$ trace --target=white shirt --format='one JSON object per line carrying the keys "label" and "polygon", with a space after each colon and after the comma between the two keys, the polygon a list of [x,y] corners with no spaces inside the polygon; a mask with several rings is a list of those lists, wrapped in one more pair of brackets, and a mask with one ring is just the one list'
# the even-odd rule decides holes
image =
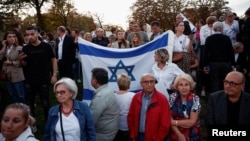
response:
{"label": "white shirt", "polygon": [[175,35],[174,41],[174,45],[173,52],[187,52],[188,50],[189,43],[190,41],[188,37],[186,35],[182,34],[182,35],[178,37]]}
{"label": "white shirt", "polygon": [[232,24],[233,25],[228,25],[227,22],[226,24],[224,20],[223,25],[223,34],[229,36],[231,40],[233,46],[236,41],[236,37],[239,32],[239,24],[237,20],[234,20]]}
{"label": "white shirt", "polygon": [[120,94],[115,93],[115,94],[117,101],[117,102],[119,106],[119,122],[118,127],[119,125],[119,130],[126,131],[128,131],[127,117],[131,102],[135,94],[136,93],[130,92],[126,92],[128,93]]}
{"label": "white shirt", "polygon": [[[16,141],[38,141],[34,136],[31,130],[30,126],[24,130],[15,140]],[[0,141],[5,141],[6,140],[5,137],[4,138],[0,132]]]}
{"label": "white shirt", "polygon": [[200,43],[201,45],[205,45],[206,38],[214,33],[214,30],[211,28],[206,24],[207,25],[203,25],[200,30]]}
{"label": "white shirt", "polygon": [[[62,114],[62,123],[63,127],[64,135],[66,141],[80,141],[80,126],[77,118],[72,111],[69,116],[66,116]],[[57,123],[55,128],[56,136],[56,140],[58,141],[62,141],[63,139],[61,130],[60,117]]]}
{"label": "white shirt", "polygon": [[153,65],[152,70],[155,77],[158,82],[159,83],[163,83],[163,84],[165,88],[166,89],[170,89],[170,87],[172,83],[176,76],[181,75],[179,74],[184,74],[184,73],[176,64],[168,62],[161,70],[157,65],[157,63]]}
{"label": "white shirt", "polygon": [[62,59],[63,47],[63,42],[66,34],[65,34],[61,37],[59,37],[58,51],[58,60]]}

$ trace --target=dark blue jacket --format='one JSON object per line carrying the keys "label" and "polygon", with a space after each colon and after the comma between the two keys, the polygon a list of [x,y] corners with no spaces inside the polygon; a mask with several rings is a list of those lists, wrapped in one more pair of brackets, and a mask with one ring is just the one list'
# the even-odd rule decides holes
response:
{"label": "dark blue jacket", "polygon": [[[92,115],[88,106],[86,103],[76,100],[74,100],[74,108],[73,112],[76,117],[77,117],[80,127],[80,137],[81,137],[80,141],[96,141],[95,132]],[[60,105],[56,105],[50,109],[46,126],[45,131],[44,140],[47,141],[56,141],[56,138],[55,127],[58,121],[59,121]]]}

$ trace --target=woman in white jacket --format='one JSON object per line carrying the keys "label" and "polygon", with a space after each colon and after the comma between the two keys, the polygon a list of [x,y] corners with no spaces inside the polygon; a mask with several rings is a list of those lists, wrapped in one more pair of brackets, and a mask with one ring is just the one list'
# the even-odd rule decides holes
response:
{"label": "woman in white jacket", "polygon": [[31,122],[30,110],[28,106],[22,103],[13,103],[15,104],[11,104],[6,108],[1,121],[1,126],[0,141],[38,141],[34,136],[33,134],[30,126]]}

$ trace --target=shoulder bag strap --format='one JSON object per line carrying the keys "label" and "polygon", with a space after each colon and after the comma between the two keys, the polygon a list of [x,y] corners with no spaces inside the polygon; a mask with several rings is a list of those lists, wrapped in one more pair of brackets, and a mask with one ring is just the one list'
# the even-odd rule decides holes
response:
{"label": "shoulder bag strap", "polygon": [[63,140],[64,141],[65,141],[64,130],[63,131],[62,119],[61,106],[59,107],[60,109],[60,121],[61,129]]}

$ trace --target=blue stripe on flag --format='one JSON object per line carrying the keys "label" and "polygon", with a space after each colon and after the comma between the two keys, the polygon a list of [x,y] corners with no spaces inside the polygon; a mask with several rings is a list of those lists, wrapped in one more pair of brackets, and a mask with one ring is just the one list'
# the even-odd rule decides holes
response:
{"label": "blue stripe on flag", "polygon": [[83,89],[83,99],[86,100],[92,100],[94,95],[94,91],[89,89]]}
{"label": "blue stripe on flag", "polygon": [[157,49],[162,47],[166,47],[168,44],[168,34],[164,34],[161,38],[157,38],[157,39],[147,43],[138,47],[133,50],[122,51],[120,52],[117,51],[112,48],[105,49],[97,48],[93,47],[88,44],[79,43],[80,54],[89,55],[98,57],[113,58],[126,58],[133,57],[139,55],[156,50]]}

